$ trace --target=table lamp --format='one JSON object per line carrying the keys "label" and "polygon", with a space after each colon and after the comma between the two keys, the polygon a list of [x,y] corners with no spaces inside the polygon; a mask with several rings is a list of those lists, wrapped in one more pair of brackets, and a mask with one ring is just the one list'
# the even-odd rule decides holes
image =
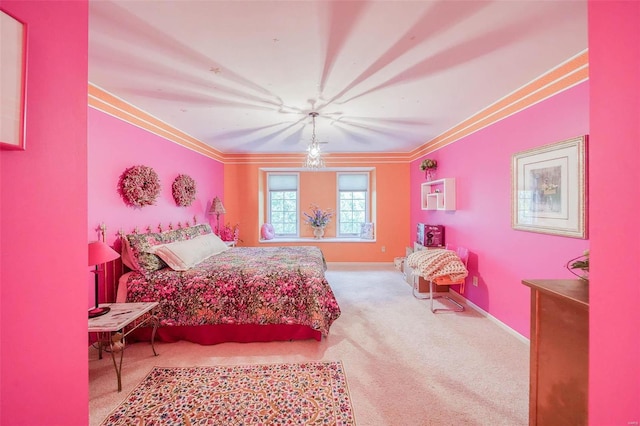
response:
{"label": "table lamp", "polygon": [[209,212],[210,215],[216,215],[217,219],[217,229],[216,234],[220,236],[220,219],[219,221],[220,214],[225,214],[226,210],[223,205],[220,199],[216,196],[213,201],[210,209]]}
{"label": "table lamp", "polygon": [[88,266],[95,266],[94,275],[95,273],[95,308],[89,310],[89,318],[97,317],[105,314],[110,311],[110,307],[99,307],[98,293],[99,281],[98,275],[100,271],[99,269],[99,265],[109,262],[118,258],[120,255],[105,243],[100,241],[89,242],[88,249]]}

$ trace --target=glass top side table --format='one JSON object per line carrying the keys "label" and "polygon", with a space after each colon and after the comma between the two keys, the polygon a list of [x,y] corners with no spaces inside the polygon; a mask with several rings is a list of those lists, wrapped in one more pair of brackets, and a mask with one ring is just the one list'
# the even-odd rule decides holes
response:
{"label": "glass top side table", "polygon": [[[158,306],[158,302],[137,302],[135,303],[119,303],[101,304],[100,307],[109,307],[110,311],[106,314],[98,317],[88,319],[88,332],[96,334],[99,352],[99,359],[102,359],[102,355],[103,347],[109,347],[117,377],[118,392],[122,390],[121,380],[122,362],[124,351],[125,337],[138,328],[146,324],[152,325],[151,344],[153,354],[157,356],[154,344],[155,335],[158,325],[158,318],[153,314],[153,310]],[[120,354],[119,361],[116,361],[116,353]]]}

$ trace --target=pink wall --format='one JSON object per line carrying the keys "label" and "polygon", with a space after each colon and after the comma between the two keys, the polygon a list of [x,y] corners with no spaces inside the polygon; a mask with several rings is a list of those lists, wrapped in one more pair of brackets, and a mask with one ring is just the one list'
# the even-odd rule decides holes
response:
{"label": "pink wall", "polygon": [[590,244],[585,240],[512,230],[511,225],[511,157],[513,153],[588,133],[589,84],[583,83],[560,94],[424,157],[438,159],[437,178],[452,177],[456,179],[456,212],[424,211],[420,209],[420,184],[425,181],[424,173],[419,167],[422,158],[411,165],[411,241],[414,237],[417,222],[446,225],[446,241],[451,247],[466,246],[470,251],[469,268],[470,276],[479,276],[479,285],[475,288],[468,279],[464,296],[468,299],[524,336],[529,337],[530,290],[521,284],[521,279],[574,277],[564,268],[568,260],[581,254]]}
{"label": "pink wall", "polygon": [[[217,194],[224,202],[223,191],[223,165],[218,162],[90,107],[88,113],[88,240],[97,240],[96,228],[103,222],[107,227],[107,242],[112,245],[120,228],[129,233],[137,226],[143,233],[150,224],[155,228],[160,223],[166,227],[170,222],[174,224],[193,221],[194,215],[198,223],[208,223],[215,226],[215,217],[206,215],[213,199]],[[155,205],[136,208],[125,205],[117,190],[119,177],[125,169],[135,165],[145,165],[153,168],[159,176],[161,189]],[[177,207],[172,195],[172,183],[178,174],[187,174],[196,181],[196,200],[188,207]],[[89,291],[89,305],[93,304],[94,296],[93,291]],[[90,273],[89,279],[92,284],[93,277]]]}
{"label": "pink wall", "polygon": [[87,157],[86,144],[88,13],[86,1],[48,2],[2,0],[0,7],[28,24],[29,34],[26,151],[14,152],[0,151],[0,181],[2,185],[0,199],[0,336],[1,346],[0,425],[85,425],[88,421],[86,289],[87,261]]}
{"label": "pink wall", "polygon": [[637,311],[640,304],[640,285],[637,274],[640,257],[640,169],[638,165],[640,158],[640,41],[638,30],[640,26],[640,2],[608,1],[589,1],[589,34],[591,93],[591,167],[590,171],[591,187],[591,253],[592,267],[590,271],[590,351],[589,424],[594,425],[631,425],[640,423],[640,316]]}

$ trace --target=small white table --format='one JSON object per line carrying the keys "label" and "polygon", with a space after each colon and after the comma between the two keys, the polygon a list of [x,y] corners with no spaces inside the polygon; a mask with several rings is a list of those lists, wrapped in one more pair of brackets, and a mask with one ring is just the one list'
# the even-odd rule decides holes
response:
{"label": "small white table", "polygon": [[[138,302],[136,303],[121,303],[101,304],[100,307],[109,307],[110,311],[106,314],[88,320],[88,329],[89,333],[96,333],[99,349],[99,359],[102,359],[102,350],[103,346],[109,346],[114,366],[117,376],[118,391],[122,390],[121,381],[122,362],[125,342],[125,337],[138,328],[149,322],[153,327],[151,338],[151,343],[153,354],[157,356],[154,345],[155,336],[158,325],[158,320],[152,311],[158,306],[158,302]],[[120,358],[119,362],[116,361],[116,352],[120,352]]]}

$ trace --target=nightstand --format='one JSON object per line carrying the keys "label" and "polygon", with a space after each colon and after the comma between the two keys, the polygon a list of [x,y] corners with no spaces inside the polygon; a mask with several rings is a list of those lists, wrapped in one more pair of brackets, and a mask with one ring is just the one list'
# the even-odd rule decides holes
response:
{"label": "nightstand", "polygon": [[[116,370],[118,391],[122,390],[121,381],[122,362],[124,353],[125,337],[134,330],[146,324],[151,324],[153,328],[151,336],[151,345],[154,356],[157,356],[154,345],[155,336],[158,325],[158,320],[152,311],[158,306],[158,302],[140,302],[136,303],[123,303],[101,304],[100,307],[109,307],[110,311],[106,314],[98,317],[88,319],[88,332],[96,334],[99,348],[99,359],[102,359],[103,347],[108,347],[111,354],[114,366]],[[116,353],[120,352],[120,358],[118,363],[116,360]]]}

